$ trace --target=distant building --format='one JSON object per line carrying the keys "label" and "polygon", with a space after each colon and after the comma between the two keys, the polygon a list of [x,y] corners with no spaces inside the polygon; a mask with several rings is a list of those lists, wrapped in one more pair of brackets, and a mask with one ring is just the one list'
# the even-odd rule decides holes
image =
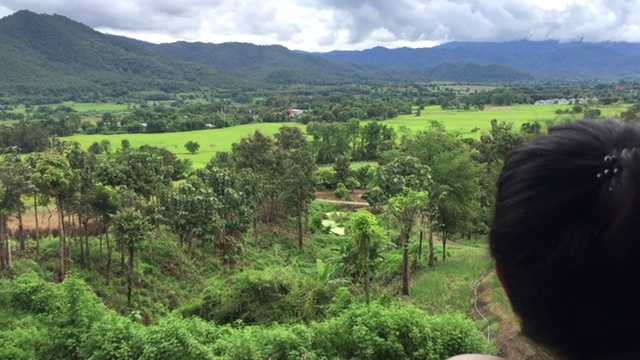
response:
{"label": "distant building", "polygon": [[549,105],[558,104],[562,105],[577,104],[587,104],[590,102],[595,103],[599,102],[597,98],[585,99],[586,98],[572,99],[561,98],[558,98],[554,99],[549,99],[539,100],[534,103],[534,105]]}
{"label": "distant building", "polygon": [[288,111],[290,116],[294,116],[303,114],[305,110],[304,110],[289,108]]}

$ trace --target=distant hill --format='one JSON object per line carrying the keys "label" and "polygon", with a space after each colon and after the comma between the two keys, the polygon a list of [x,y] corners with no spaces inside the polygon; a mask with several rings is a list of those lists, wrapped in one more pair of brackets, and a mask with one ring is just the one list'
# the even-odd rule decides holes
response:
{"label": "distant hill", "polygon": [[640,75],[640,44],[607,42],[599,43],[543,41],[539,42],[523,40],[499,43],[490,43],[453,42],[430,48],[405,48],[389,49],[380,47],[359,51],[335,51],[318,54],[328,59],[347,61],[364,64],[417,69],[426,69],[448,64],[500,65],[532,74],[558,77],[579,76],[596,78],[634,76]]}
{"label": "distant hill", "polygon": [[394,69],[373,65],[366,65],[326,59],[320,56],[311,54],[294,52],[280,45],[258,45],[233,42],[220,44],[179,42],[160,45],[138,42],[140,46],[157,54],[179,60],[196,62],[207,65],[221,71],[251,80],[277,84],[290,83],[324,84],[351,83],[367,81],[392,81],[400,79],[409,79],[409,72],[398,69]]}
{"label": "distant hill", "polygon": [[[104,34],[63,16],[39,14],[23,10],[0,20],[0,97],[14,96],[80,100],[84,98],[94,100],[103,97],[114,97],[143,92],[172,93],[197,90],[203,87],[230,90],[275,84],[332,84],[426,80],[442,80],[484,82],[522,81],[532,78],[528,73],[503,66],[499,67],[464,63],[453,57],[448,63],[432,62],[432,66],[415,68],[397,65],[397,59],[381,64],[364,64],[356,59],[334,60],[315,54],[293,51],[277,45],[264,46],[242,43],[213,44],[178,42],[170,44],[154,44],[119,36]],[[388,53],[387,49],[372,49]]]}
{"label": "distant hill", "polygon": [[161,91],[174,92],[197,89],[200,85],[225,88],[242,86],[245,82],[235,77],[203,65],[170,59],[155,54],[118,37],[100,33],[84,25],[59,15],[39,15],[29,11],[19,11],[0,20],[0,96],[14,94],[52,96],[81,94],[87,92],[101,93],[107,96],[116,96],[134,91]]}
{"label": "distant hill", "polygon": [[24,10],[0,19],[0,97],[19,96],[35,96],[79,99],[122,96],[133,93],[172,93],[197,90],[206,87],[225,91],[260,87],[270,84],[332,84],[436,80],[487,83],[531,81],[539,76],[551,77],[576,76],[596,78],[634,76],[640,75],[640,45],[628,43],[573,43],[518,41],[499,43],[452,42],[437,47],[414,49],[408,48],[390,49],[379,47],[361,51],[337,51],[316,54],[293,51],[278,45],[261,46],[243,43],[212,44],[179,42],[168,44],[154,44],[119,36],[103,34],[75,21],[59,15],[41,15]]}

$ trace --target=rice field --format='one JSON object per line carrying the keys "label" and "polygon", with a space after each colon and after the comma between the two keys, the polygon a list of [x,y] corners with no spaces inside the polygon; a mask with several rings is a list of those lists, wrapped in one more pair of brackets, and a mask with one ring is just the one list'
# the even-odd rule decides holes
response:
{"label": "rice field", "polygon": [[[291,123],[262,123],[242,125],[228,128],[203,130],[185,132],[150,134],[78,135],[62,138],[66,140],[79,142],[84,148],[88,148],[92,143],[106,139],[110,141],[114,149],[119,148],[123,139],[129,140],[132,146],[151,145],[165,148],[175,153],[182,158],[191,159],[195,168],[202,167],[219,151],[230,151],[233,143],[252,134],[257,130],[269,135],[275,134],[281,126],[296,126],[305,129],[305,124]],[[491,119],[513,123],[516,130],[524,123],[537,121],[544,127],[549,120],[558,123],[568,119],[580,119],[583,114],[569,114],[558,115],[554,112],[559,109],[570,109],[571,105],[514,105],[505,107],[486,107],[484,111],[443,110],[438,106],[425,107],[420,116],[410,115],[403,115],[383,122],[399,129],[403,127],[412,131],[426,130],[432,120],[440,121],[450,131],[454,131],[469,137],[479,137],[482,132],[489,130]],[[616,117],[629,106],[627,105],[617,105],[613,106],[597,106],[602,111],[602,117]],[[200,143],[199,153],[191,154],[184,148],[184,144],[191,140]]]}

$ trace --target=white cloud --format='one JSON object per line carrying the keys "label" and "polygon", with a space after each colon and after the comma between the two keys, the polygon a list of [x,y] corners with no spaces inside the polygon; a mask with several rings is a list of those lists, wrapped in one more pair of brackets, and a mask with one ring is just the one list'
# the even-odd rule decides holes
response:
{"label": "white cloud", "polygon": [[607,40],[640,42],[640,2],[625,0],[409,0],[288,0],[257,1],[253,0],[108,0],[2,0],[0,16],[22,9],[27,9],[40,13],[56,13],[84,23],[99,30],[154,42],[168,42],[177,40],[215,42],[240,41],[261,44],[281,44],[290,48],[314,51],[327,51],[335,49],[362,49],[377,46],[397,47],[402,46],[416,47],[429,46],[449,41],[501,41],[527,38],[535,40],[545,39],[599,41]]}

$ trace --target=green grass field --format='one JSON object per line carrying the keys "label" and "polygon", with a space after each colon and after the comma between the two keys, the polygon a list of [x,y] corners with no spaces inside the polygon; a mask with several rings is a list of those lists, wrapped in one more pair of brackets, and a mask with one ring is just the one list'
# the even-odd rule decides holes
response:
{"label": "green grass field", "polygon": [[[300,127],[304,129],[303,125],[295,123],[262,123],[244,125],[220,129],[216,129],[171,133],[143,134],[86,135],[76,135],[62,138],[66,141],[77,141],[83,148],[87,148],[94,142],[106,139],[110,141],[114,149],[120,147],[122,139],[128,139],[133,147],[138,147],[142,145],[150,145],[165,148],[175,153],[181,158],[190,159],[195,169],[202,167],[219,151],[230,151],[233,144],[259,130],[268,135],[274,135],[283,125]],[[185,149],[184,144],[191,140],[200,143],[200,149],[198,153],[192,155]]]}
{"label": "green grass field", "polygon": [[[219,129],[172,133],[150,134],[83,135],[76,135],[64,138],[64,140],[79,142],[84,148],[88,148],[93,142],[105,139],[110,140],[114,148],[118,148],[122,139],[128,139],[132,146],[149,145],[162,147],[170,150],[182,158],[186,158],[192,161],[195,168],[202,167],[219,151],[229,151],[234,143],[258,130],[269,135],[275,134],[282,125],[301,127],[304,131],[305,126],[297,123],[259,123]],[[394,119],[385,120],[384,123],[398,128],[405,127],[412,131],[425,130],[429,125],[431,120],[437,120],[444,124],[447,130],[458,132],[465,136],[478,138],[482,132],[489,130],[492,118],[514,124],[514,129],[518,130],[523,123],[537,121],[544,127],[548,120],[560,122],[567,118],[576,119],[581,118],[581,114],[571,115],[556,115],[555,110],[560,109],[569,109],[569,105],[516,105],[507,107],[488,107],[483,111],[446,111],[437,106],[431,106],[424,109],[420,116],[410,115],[402,115]],[[629,105],[599,106],[604,117],[612,117],[619,116]],[[187,152],[183,145],[190,140],[200,143],[200,151],[194,155]],[[473,132],[478,127],[480,131]],[[90,108],[85,104],[85,109]],[[111,104],[115,106],[127,106]]]}
{"label": "green grass field", "polygon": [[[424,130],[431,120],[441,121],[449,131],[456,131],[462,134],[479,138],[480,132],[472,133],[473,129],[477,127],[482,131],[488,130],[492,119],[514,124],[514,129],[518,130],[523,123],[537,121],[544,127],[549,120],[559,123],[565,119],[581,119],[583,114],[567,115],[558,115],[554,112],[558,109],[571,109],[571,105],[512,105],[514,106],[496,107],[487,106],[484,111],[472,110],[468,111],[460,110],[443,110],[438,106],[425,107],[420,116],[410,115],[402,115],[384,122],[397,127],[403,126],[413,131]],[[614,105],[612,106],[597,106],[602,112],[602,117],[615,117],[628,108],[628,105]]]}

